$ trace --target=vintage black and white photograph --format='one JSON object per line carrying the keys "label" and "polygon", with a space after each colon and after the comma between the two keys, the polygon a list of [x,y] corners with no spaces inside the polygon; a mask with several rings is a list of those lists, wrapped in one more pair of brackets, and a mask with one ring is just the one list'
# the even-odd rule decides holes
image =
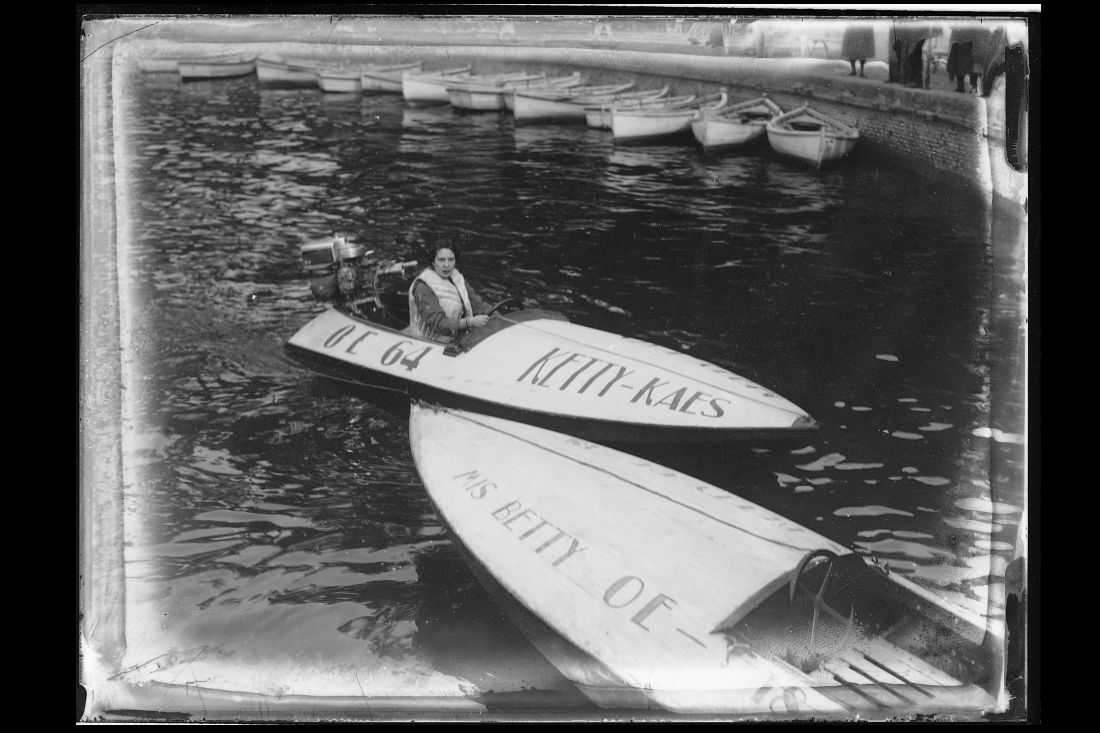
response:
{"label": "vintage black and white photograph", "polygon": [[1029,270],[1038,248],[1028,187],[1038,187],[1037,135],[1039,6],[949,6],[922,14],[864,6],[779,11],[752,7],[538,6],[347,6],[347,12],[145,12],[79,5],[80,448],[78,722],[1033,721],[1039,712],[1029,698],[1029,512],[1038,508],[1029,473]]}

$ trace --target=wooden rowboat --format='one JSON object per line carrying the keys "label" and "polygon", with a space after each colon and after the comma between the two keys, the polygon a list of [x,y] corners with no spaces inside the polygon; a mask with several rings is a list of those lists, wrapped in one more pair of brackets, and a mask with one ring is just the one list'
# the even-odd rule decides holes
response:
{"label": "wooden rowboat", "polygon": [[860,132],[855,128],[844,124],[816,110],[804,106],[771,120],[766,126],[767,139],[772,148],[778,153],[809,164],[818,169],[830,162],[838,160],[849,154],[858,142]]}
{"label": "wooden rowboat", "polygon": [[611,116],[611,128],[614,139],[619,142],[650,140],[678,135],[690,132],[691,124],[709,109],[716,109],[726,105],[728,98],[724,91],[698,98],[689,104],[673,108],[649,107],[630,109],[613,109]]}
{"label": "wooden rowboat", "polygon": [[450,103],[448,89],[455,86],[460,82],[465,83],[491,85],[513,78],[522,78],[527,75],[522,72],[510,74],[476,75],[466,72],[446,75],[436,73],[409,75],[403,76],[403,96],[407,102],[417,104],[434,104]]}
{"label": "wooden rowboat", "polygon": [[551,78],[525,85],[508,87],[500,95],[505,109],[510,111],[514,109],[514,93],[519,90],[538,90],[549,91],[573,89],[584,85],[585,81],[580,72],[575,72],[571,75]]}
{"label": "wooden rowboat", "polygon": [[234,55],[204,59],[195,59],[178,62],[178,70],[182,80],[194,80],[224,78],[244,76],[254,73],[255,69],[255,57]]}
{"label": "wooden rowboat", "polygon": [[278,56],[268,55],[260,55],[256,60],[256,72],[258,80],[261,84],[269,86],[314,86],[318,84],[321,66],[314,62],[304,60],[286,59]]}
{"label": "wooden rowboat", "polygon": [[480,80],[476,78],[456,80],[453,86],[448,86],[446,90],[450,104],[457,109],[473,111],[493,111],[504,109],[503,91],[512,88],[524,88],[535,83],[544,82],[547,78],[545,74],[524,74],[507,78],[502,77],[492,81]]}
{"label": "wooden rowboat", "polygon": [[770,715],[844,719],[1003,710],[1004,624],[952,605],[869,556],[850,553],[843,546],[740,497],[640,458],[536,427],[457,410],[414,404],[410,414],[410,445],[417,470],[454,543],[488,591],[542,654],[595,703],[606,708],[655,708],[686,714]]}
{"label": "wooden rowboat", "polygon": [[755,99],[728,105],[718,109],[706,111],[700,118],[692,122],[692,131],[695,138],[705,149],[711,149],[741,145],[763,138],[766,125],[769,121],[783,114],[781,108],[765,96]]}
{"label": "wooden rowboat", "polygon": [[631,109],[658,108],[667,109],[690,105],[697,99],[696,95],[685,95],[676,97],[654,97],[627,99],[622,99],[585,106],[586,121],[589,127],[600,129],[611,129],[611,120],[613,109]]}
{"label": "wooden rowboat", "polygon": [[[361,76],[361,84],[363,92],[389,92],[402,93],[402,78],[405,73],[420,73],[423,63],[418,61],[407,64],[365,69]],[[444,70],[436,73],[449,73]]]}
{"label": "wooden rowboat", "polygon": [[359,93],[363,91],[362,80],[363,76],[367,71],[378,70],[389,72],[399,72],[420,70],[420,61],[395,65],[370,65],[365,68],[327,68],[321,69],[318,80],[320,88],[325,92],[338,93]]}
{"label": "wooden rowboat", "polygon": [[[355,253],[347,258],[337,254],[350,246],[342,240],[322,240],[303,246],[303,257],[315,258],[313,291],[335,303],[296,332],[287,343],[288,354],[318,374],[366,386],[382,387],[482,412],[531,422],[576,435],[625,443],[645,443],[655,441],[720,442],[729,440],[801,437],[815,433],[818,424],[796,404],[737,374],[670,349],[571,323],[558,313],[536,309],[501,312],[456,344],[447,345],[408,334],[407,279],[385,289],[372,284],[378,273],[389,271]],[[361,273],[361,277],[337,275],[333,268]],[[333,292],[347,282],[351,292]]]}
{"label": "wooden rowboat", "polygon": [[606,100],[614,99],[615,95],[625,93],[634,87],[634,82],[624,82],[616,85],[583,86],[566,89],[557,89],[517,90],[513,95],[513,112],[517,122],[560,120],[564,121],[585,120],[584,105]]}

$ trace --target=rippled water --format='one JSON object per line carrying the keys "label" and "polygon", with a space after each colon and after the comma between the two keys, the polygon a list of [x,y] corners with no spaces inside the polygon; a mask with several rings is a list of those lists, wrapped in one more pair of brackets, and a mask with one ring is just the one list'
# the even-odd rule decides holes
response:
{"label": "rippled water", "polygon": [[[259,88],[254,79],[188,83],[136,77],[120,105],[125,245],[121,254],[125,318],[135,361],[125,453],[133,472],[127,486],[128,663],[159,681],[302,694],[426,695],[564,684],[502,617],[455,553],[419,481],[408,449],[406,404],[390,395],[358,391],[311,376],[288,362],[281,345],[325,305],[311,299],[297,244],[335,230],[352,233],[382,253],[402,258],[442,234],[464,241],[461,269],[490,301],[513,294],[563,312],[573,321],[682,350],[740,373],[794,401],[824,423],[819,437],[798,446],[753,446],[701,453],[669,448],[661,458],[857,549],[880,554],[893,568],[952,599],[985,611],[1010,558],[1024,497],[1019,482],[990,493],[992,376],[1007,352],[996,342],[997,245],[981,203],[962,188],[915,176],[862,151],[833,170],[815,173],[775,157],[766,146],[710,157],[685,144],[616,147],[607,132],[566,125],[515,126],[505,114],[459,114],[449,107],[407,108],[398,95],[350,96]],[[1017,480],[1022,468],[1012,459],[1004,474]]]}

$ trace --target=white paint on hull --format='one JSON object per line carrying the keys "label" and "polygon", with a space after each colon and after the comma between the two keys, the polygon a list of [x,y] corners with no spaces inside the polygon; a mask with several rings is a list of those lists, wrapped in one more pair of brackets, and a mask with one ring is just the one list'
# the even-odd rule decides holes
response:
{"label": "white paint on hull", "polygon": [[[685,713],[806,713],[849,714],[854,711],[978,711],[994,703],[984,690],[961,681],[878,636],[850,636],[841,643],[819,640],[813,665],[796,666],[768,644],[800,646],[784,637],[786,621],[769,628],[768,617],[750,623],[760,633],[744,639],[742,622],[763,602],[783,595],[805,554],[821,549],[843,555],[845,548],[756,504],[659,465],[602,446],[526,425],[462,411],[413,405],[410,415],[410,444],[416,467],[439,514],[485,573],[551,632],[534,638],[541,651],[592,700],[605,707],[654,706]],[[953,610],[942,601],[895,574],[878,578],[871,589],[895,584],[905,591],[920,591],[917,603]],[[920,694],[868,659],[875,658],[922,687]],[[850,691],[857,664],[869,674],[855,677],[863,696]],[[910,694],[894,695],[878,682],[899,687]],[[809,617],[800,619],[796,632],[808,634]],[[954,615],[960,626],[982,621]],[[822,628],[837,623],[823,611]],[[968,639],[980,639],[983,630],[978,625]]]}
{"label": "white paint on hull", "polygon": [[683,434],[730,435],[759,431],[782,431],[805,426],[808,414],[790,401],[753,382],[720,367],[663,347],[563,321],[541,320],[519,322],[503,329],[459,356],[445,356],[443,345],[354,319],[336,309],[327,309],[293,336],[288,343],[365,375],[380,374],[509,409],[528,411],[546,416],[629,425],[645,430],[666,430]]}

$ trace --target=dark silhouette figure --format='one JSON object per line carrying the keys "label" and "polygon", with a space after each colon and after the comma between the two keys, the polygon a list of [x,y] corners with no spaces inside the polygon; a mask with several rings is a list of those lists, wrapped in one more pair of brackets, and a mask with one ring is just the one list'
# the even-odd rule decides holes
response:
{"label": "dark silhouette figure", "polygon": [[924,88],[923,48],[926,41],[935,34],[931,25],[914,23],[895,23],[892,30],[893,40],[891,46],[892,52],[889,83],[898,83],[908,87]]}
{"label": "dark silhouette figure", "polygon": [[874,29],[870,24],[856,24],[848,27],[845,31],[842,43],[842,56],[848,59],[851,66],[851,72],[848,76],[856,76],[856,60],[860,62],[859,76],[865,78],[864,67],[868,58],[872,58],[875,52]]}
{"label": "dark silhouette figure", "polygon": [[964,79],[969,76],[971,93],[980,93],[982,73],[987,65],[991,53],[994,33],[987,27],[980,25],[966,25],[953,30],[947,64],[948,78],[956,82],[956,92],[965,92]]}

